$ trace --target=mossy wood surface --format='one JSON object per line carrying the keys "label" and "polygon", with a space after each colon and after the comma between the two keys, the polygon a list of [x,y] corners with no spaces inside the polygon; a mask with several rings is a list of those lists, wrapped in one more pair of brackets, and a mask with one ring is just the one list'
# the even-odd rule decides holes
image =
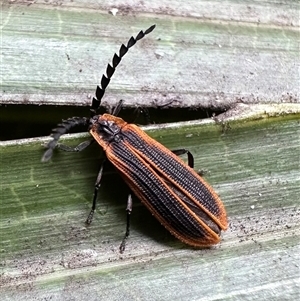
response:
{"label": "mossy wood surface", "polygon": [[[81,153],[67,153],[56,151],[51,163],[40,163],[45,139],[22,140],[0,143],[1,215],[1,240],[0,244],[1,268],[0,283],[2,300],[260,300],[299,300],[299,244],[300,212],[299,206],[300,184],[299,161],[299,115],[285,117],[269,118],[258,121],[232,122],[225,128],[210,122],[165,128],[155,127],[147,133],[171,149],[188,148],[195,156],[195,168],[206,171],[205,177],[221,197],[227,210],[230,225],[228,231],[223,233],[221,244],[209,249],[197,250],[188,247],[171,236],[135,198],[132,216],[131,234],[125,253],[121,255],[118,249],[125,230],[126,217],[125,213],[127,190],[119,176],[110,167],[105,171],[93,222],[88,228],[84,222],[90,210],[94,183],[102,155],[96,144]],[[84,140],[86,135],[66,137],[65,142],[72,145]]]}

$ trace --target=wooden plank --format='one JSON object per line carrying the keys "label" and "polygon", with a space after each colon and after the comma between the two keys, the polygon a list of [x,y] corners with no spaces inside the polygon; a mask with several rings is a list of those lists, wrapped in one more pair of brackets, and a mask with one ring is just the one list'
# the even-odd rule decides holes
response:
{"label": "wooden plank", "polygon": [[[251,121],[231,121],[225,132],[223,126],[214,124],[213,120],[203,122],[157,126],[148,130],[149,134],[172,149],[184,147],[189,149],[195,156],[195,168],[206,170],[205,177],[222,197],[228,213],[231,228],[222,235],[222,242],[214,248],[203,250],[195,250],[184,245],[168,234],[136,199],[132,216],[131,236],[124,254],[120,256],[118,248],[125,230],[126,187],[112,169],[105,171],[103,184],[100,190],[100,199],[93,223],[87,228],[84,223],[90,209],[94,183],[101,155],[96,144],[82,153],[73,154],[56,152],[50,164],[41,164],[40,159],[44,149],[40,146],[49,138],[0,142],[1,216],[0,223],[1,239],[0,243],[1,267],[0,283],[2,300],[226,300],[299,300],[299,254],[300,214],[299,203],[300,187],[299,158],[299,114],[283,117],[267,118]],[[65,143],[75,144],[83,140],[86,134],[66,136]]]}
{"label": "wooden plank", "polygon": [[[89,104],[95,88],[114,52],[131,36],[155,23],[157,27],[155,31],[132,49],[114,76],[104,101],[105,105],[114,104],[121,98],[126,99],[126,105],[154,106],[172,101],[172,106],[184,107],[223,108],[237,102],[252,103],[262,102],[266,103],[299,102],[299,3],[294,1],[262,1],[251,3],[244,1],[193,1],[183,3],[176,1],[155,1],[132,4],[132,1],[12,1],[4,2],[2,6],[2,63],[0,104],[38,104],[85,105]],[[114,7],[118,9],[116,16],[109,13]]]}

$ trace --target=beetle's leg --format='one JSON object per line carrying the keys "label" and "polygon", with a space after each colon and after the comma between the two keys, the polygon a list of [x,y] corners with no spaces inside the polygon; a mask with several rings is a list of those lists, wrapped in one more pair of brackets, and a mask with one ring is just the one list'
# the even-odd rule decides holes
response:
{"label": "beetle's leg", "polygon": [[172,150],[173,153],[179,156],[180,155],[182,155],[187,154],[188,158],[188,164],[192,169],[194,166],[194,158],[191,152],[185,149],[179,149],[175,150]]}
{"label": "beetle's leg", "polygon": [[124,100],[121,99],[117,105],[117,106],[112,109],[111,114],[111,115],[115,116],[118,116],[120,111],[121,111],[121,110],[123,106]]}
{"label": "beetle's leg", "polygon": [[127,215],[127,219],[126,230],[125,235],[122,241],[119,250],[120,248],[120,253],[123,253],[125,249],[125,247],[126,241],[129,236],[130,232],[130,218],[132,210],[132,198],[131,193],[129,193],[127,201],[127,205],[126,209]]}
{"label": "beetle's leg", "polygon": [[[188,165],[192,168],[194,168],[194,158],[191,152],[185,149],[179,149],[177,150],[172,150],[173,153],[179,156],[180,155],[187,154],[188,158]],[[201,176],[203,176],[205,172],[201,170],[201,171],[196,172]]]}
{"label": "beetle's leg", "polygon": [[101,165],[98,174],[95,184],[95,186],[93,198],[92,208],[90,212],[86,221],[86,225],[87,223],[89,225],[92,221],[94,213],[96,206],[97,197],[98,191],[101,185],[101,181],[103,173],[103,171],[105,160],[104,160]]}
{"label": "beetle's leg", "polygon": [[[135,122],[141,113],[142,114],[143,114],[146,124],[152,124],[153,122],[151,121],[149,113],[147,108],[137,107],[134,111],[134,117],[133,119],[128,121],[128,123],[137,123]],[[112,109],[111,111],[111,115],[116,116],[118,116],[123,106],[124,100],[121,99],[117,105],[117,106]]]}
{"label": "beetle's leg", "polygon": [[83,141],[83,142],[76,146],[75,147],[69,146],[62,144],[57,144],[57,148],[64,151],[69,152],[79,152],[83,150],[93,143],[95,141],[94,139],[90,139],[90,140]]}

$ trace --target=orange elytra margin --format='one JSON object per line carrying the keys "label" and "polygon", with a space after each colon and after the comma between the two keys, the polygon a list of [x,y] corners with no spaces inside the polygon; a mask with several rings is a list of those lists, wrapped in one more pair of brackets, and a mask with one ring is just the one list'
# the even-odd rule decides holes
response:
{"label": "orange elytra margin", "polygon": [[[209,185],[191,168],[172,152],[150,137],[136,125],[127,123],[120,118],[104,113],[94,125],[89,132],[104,150],[109,161],[114,165],[130,188],[134,193],[167,230],[186,244],[197,247],[208,246],[218,243],[221,229],[226,230],[228,226],[225,209],[219,197]],[[98,131],[104,121],[117,128],[116,141],[110,141]]]}

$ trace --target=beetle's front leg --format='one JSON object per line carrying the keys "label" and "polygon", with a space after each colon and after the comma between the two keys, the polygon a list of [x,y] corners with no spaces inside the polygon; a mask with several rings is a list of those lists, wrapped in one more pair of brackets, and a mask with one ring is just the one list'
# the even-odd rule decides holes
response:
{"label": "beetle's front leg", "polygon": [[58,149],[68,152],[79,152],[83,150],[89,146],[95,141],[94,139],[90,139],[82,142],[78,145],[74,147],[65,145],[63,144],[58,143],[57,146]]}
{"label": "beetle's front leg", "polygon": [[96,206],[98,191],[101,185],[101,181],[103,173],[104,165],[104,164],[106,160],[104,160],[101,165],[98,174],[95,184],[94,194],[93,197],[93,201],[92,208],[90,212],[86,221],[86,224],[89,225],[92,221],[94,213]]}

